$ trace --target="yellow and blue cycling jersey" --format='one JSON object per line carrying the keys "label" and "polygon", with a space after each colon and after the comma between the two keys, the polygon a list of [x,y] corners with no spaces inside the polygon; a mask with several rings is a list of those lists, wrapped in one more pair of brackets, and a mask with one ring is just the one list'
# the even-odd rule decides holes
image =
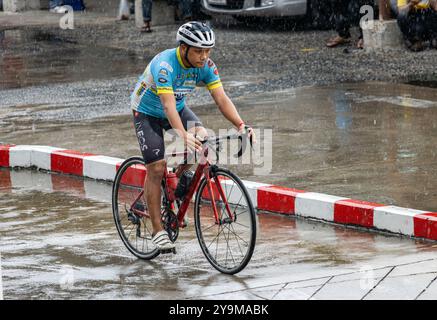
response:
{"label": "yellow and blue cycling jersey", "polygon": [[185,105],[185,97],[194,91],[197,86],[206,86],[210,91],[221,86],[222,86],[217,68],[211,59],[208,60],[203,68],[187,68],[183,65],[180,53],[180,47],[163,51],[152,59],[139,79],[131,96],[131,107],[135,110],[154,117],[165,119],[166,116],[158,94],[167,93],[175,94],[177,112],[181,111]]}

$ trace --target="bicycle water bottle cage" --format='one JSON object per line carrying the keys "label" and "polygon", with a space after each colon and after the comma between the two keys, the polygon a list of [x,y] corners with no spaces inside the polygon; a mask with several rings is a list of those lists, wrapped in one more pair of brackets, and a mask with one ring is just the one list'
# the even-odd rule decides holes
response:
{"label": "bicycle water bottle cage", "polygon": [[176,197],[182,199],[187,193],[191,184],[191,182],[194,176],[194,173],[188,170],[182,174],[182,175],[179,180],[179,182],[176,189],[175,194]]}

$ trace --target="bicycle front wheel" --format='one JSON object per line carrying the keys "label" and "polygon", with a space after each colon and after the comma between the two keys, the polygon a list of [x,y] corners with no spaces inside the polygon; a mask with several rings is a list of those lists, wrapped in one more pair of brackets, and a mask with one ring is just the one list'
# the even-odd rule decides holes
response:
{"label": "bicycle front wheel", "polygon": [[[251,200],[247,190],[241,180],[235,174],[225,169],[217,168],[211,171],[211,188],[208,187],[208,182],[206,178],[202,179],[199,186],[195,201],[194,213],[196,233],[202,250],[206,257],[213,267],[223,273],[230,274],[234,274],[244,269],[251,259],[254,250],[256,239],[256,214]],[[223,192],[220,192],[219,183]],[[214,206],[216,210],[214,213]]]}

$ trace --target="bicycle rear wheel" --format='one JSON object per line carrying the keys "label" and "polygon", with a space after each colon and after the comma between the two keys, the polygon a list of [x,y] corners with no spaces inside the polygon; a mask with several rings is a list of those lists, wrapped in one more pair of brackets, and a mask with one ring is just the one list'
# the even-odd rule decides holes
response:
{"label": "bicycle rear wheel", "polygon": [[[211,192],[209,190],[206,178],[201,180],[196,196],[194,209],[195,227],[200,246],[207,259],[213,267],[223,273],[230,274],[234,274],[244,269],[251,259],[254,250],[256,239],[256,214],[248,192],[241,180],[235,174],[225,169],[218,168],[211,170],[212,184]],[[211,193],[214,197],[214,202],[217,209],[218,216],[218,220],[215,218]],[[222,187],[223,195],[221,195],[216,184],[216,180]]]}
{"label": "bicycle rear wheel", "polygon": [[143,194],[142,196],[146,171],[143,159],[139,157],[133,157],[124,161],[117,172],[113,185],[112,198],[112,203],[113,215],[117,230],[123,242],[129,251],[138,258],[149,260],[158,256],[160,252],[152,242],[152,225],[147,211],[147,207]]}

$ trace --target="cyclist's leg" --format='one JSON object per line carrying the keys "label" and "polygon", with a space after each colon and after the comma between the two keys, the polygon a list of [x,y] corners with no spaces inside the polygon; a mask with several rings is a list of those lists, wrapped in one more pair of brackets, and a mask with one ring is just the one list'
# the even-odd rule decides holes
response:
{"label": "cyclist's leg", "polygon": [[134,121],[136,133],[142,154],[146,165],[147,173],[144,185],[144,190],[145,198],[151,219],[153,231],[152,234],[154,235],[163,229],[160,222],[161,198],[161,183],[166,165],[164,158],[165,146],[164,148],[163,129],[160,119],[150,117],[142,113],[134,111]]}
{"label": "cyclist's leg", "polygon": [[152,163],[146,165],[147,173],[146,178],[144,184],[145,195],[149,214],[151,218],[152,226],[152,236],[163,230],[161,223],[161,184],[164,173],[166,166],[165,160],[159,160]]}

